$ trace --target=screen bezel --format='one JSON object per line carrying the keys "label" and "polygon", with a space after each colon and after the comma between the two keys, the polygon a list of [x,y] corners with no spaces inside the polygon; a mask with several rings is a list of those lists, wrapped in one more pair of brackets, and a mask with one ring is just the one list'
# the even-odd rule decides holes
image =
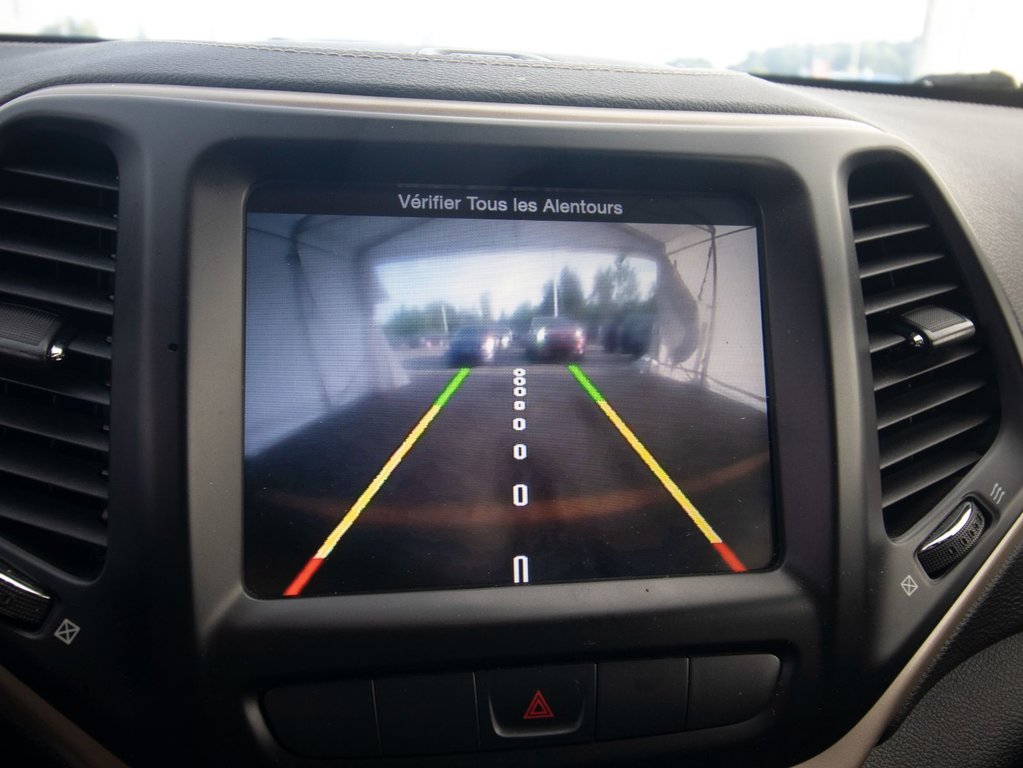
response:
{"label": "screen bezel", "polygon": [[[832,340],[840,333],[842,354],[858,361],[851,320],[837,332],[824,318],[853,317],[855,273],[849,266],[837,189],[822,181],[820,161],[860,146],[863,136],[830,121],[711,117],[680,126],[620,124],[603,113],[582,126],[576,118],[547,121],[506,116],[479,118],[453,107],[443,118],[309,109],[264,113],[244,137],[206,147],[190,201],[188,328],[203,343],[187,347],[189,535],[199,646],[226,689],[245,690],[246,721],[264,748],[278,751],[259,714],[259,695],[269,687],[297,681],[408,672],[483,669],[509,665],[689,653],[773,652],[784,662],[775,706],[750,721],[704,733],[684,733],[647,740],[649,750],[750,740],[783,717],[793,723],[816,714],[827,647],[821,632],[831,611],[839,507],[861,501],[866,443],[862,415],[870,390],[861,377],[831,382]],[[255,600],[242,587],[242,415],[245,199],[260,183],[284,180],[302,183],[350,182],[613,188],[691,196],[713,194],[745,199],[758,209],[767,331],[768,385],[775,409],[772,426],[778,558],[774,570],[742,575],[695,576],[535,586],[527,590],[485,588],[317,597],[300,600]],[[848,491],[840,500],[833,492],[840,463]],[[825,253],[842,257],[826,267]]]}

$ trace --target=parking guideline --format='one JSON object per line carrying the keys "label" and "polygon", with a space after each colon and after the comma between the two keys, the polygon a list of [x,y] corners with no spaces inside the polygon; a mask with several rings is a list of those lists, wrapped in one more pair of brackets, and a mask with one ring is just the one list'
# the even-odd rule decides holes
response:
{"label": "parking guideline", "polygon": [[284,596],[298,596],[312,577],[384,484],[471,372],[471,368],[463,367],[452,378],[363,492],[345,514],[315,554],[307,563],[284,592]]}
{"label": "parking guideline", "polygon": [[577,364],[568,364],[568,369],[579,384],[590,396],[636,453],[714,548],[733,572],[743,572],[747,570],[745,566],[663,468],[650,452],[607,401],[605,397],[590,380]]}

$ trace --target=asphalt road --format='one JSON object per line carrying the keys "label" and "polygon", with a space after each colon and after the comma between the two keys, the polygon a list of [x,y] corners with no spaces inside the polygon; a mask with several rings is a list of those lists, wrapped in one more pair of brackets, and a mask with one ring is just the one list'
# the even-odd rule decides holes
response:
{"label": "asphalt road", "polygon": [[[527,363],[519,352],[504,351],[493,365],[476,367],[405,457],[303,591],[304,595],[513,584],[516,556],[527,556],[529,583],[725,572],[730,569],[563,363]],[[280,596],[456,372],[438,356],[415,356],[407,366],[414,381],[400,390],[372,395],[309,427],[246,465],[246,582],[258,596]],[[625,422],[749,569],[766,567],[773,556],[765,414],[697,387],[638,372],[630,358],[593,351],[579,364]],[[525,370],[525,396],[515,396],[515,368]]]}

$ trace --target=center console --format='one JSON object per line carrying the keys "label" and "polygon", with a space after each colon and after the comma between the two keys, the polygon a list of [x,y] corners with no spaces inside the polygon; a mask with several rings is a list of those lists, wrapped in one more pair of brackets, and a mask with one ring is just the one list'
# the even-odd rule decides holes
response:
{"label": "center console", "polygon": [[[738,126],[529,125],[484,118],[434,121],[340,113],[288,122],[288,137],[254,138],[213,149],[197,179],[192,255],[191,367],[191,483],[198,608],[214,610],[203,644],[228,688],[244,690],[249,726],[268,749],[308,757],[403,756],[442,763],[529,748],[537,759],[563,760],[566,755],[654,755],[715,746],[740,752],[803,721],[821,704],[819,681],[827,673],[837,464],[819,234],[808,223],[825,203],[785,161],[763,162]],[[837,123],[791,121],[823,155],[856,136]]]}

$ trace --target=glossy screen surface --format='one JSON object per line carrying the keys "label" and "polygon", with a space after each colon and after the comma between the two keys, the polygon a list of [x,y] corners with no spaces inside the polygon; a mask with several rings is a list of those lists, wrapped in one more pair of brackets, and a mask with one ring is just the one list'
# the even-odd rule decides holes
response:
{"label": "glossy screen surface", "polygon": [[520,589],[542,583],[738,572],[768,567],[774,552],[769,430],[757,231],[753,215],[739,203],[551,190],[487,190],[405,187],[314,191],[282,189],[254,197],[247,216],[245,424],[245,575],[248,591],[263,598],[504,585]]}

